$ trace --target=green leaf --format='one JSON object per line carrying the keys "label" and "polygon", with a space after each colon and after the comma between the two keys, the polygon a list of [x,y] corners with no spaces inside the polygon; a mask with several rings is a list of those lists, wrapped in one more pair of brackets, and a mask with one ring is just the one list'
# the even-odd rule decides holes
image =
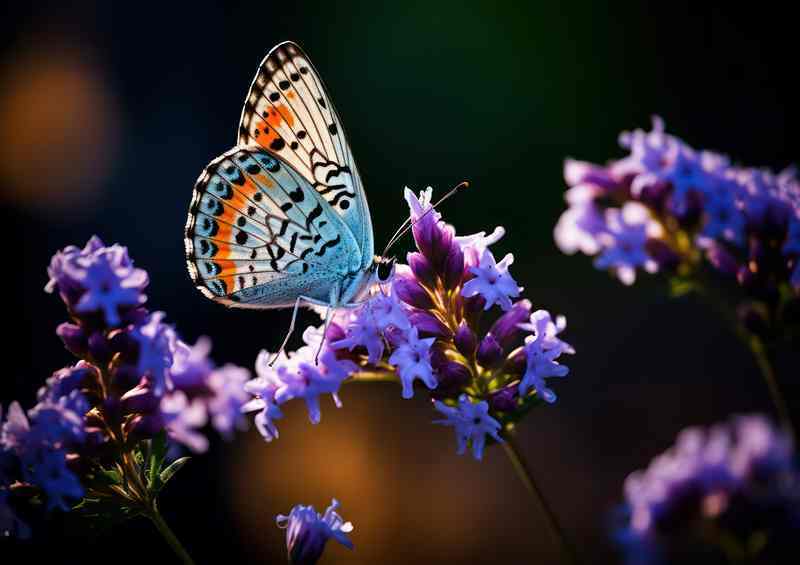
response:
{"label": "green leaf", "polygon": [[150,450],[147,481],[151,490],[158,491],[162,487],[160,476],[167,451],[167,432],[162,430],[156,437],[151,440],[150,445]]}
{"label": "green leaf", "polygon": [[191,457],[183,457],[178,459],[173,462],[165,469],[161,472],[160,476],[161,488],[189,461]]}
{"label": "green leaf", "polygon": [[110,469],[101,468],[97,476],[107,479],[112,484],[118,485],[123,483],[123,477],[117,469],[110,468]]}

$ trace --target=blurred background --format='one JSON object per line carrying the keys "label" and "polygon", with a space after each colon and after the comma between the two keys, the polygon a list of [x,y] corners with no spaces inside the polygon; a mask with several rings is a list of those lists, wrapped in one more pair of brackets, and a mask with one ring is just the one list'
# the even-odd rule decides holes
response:
{"label": "blurred background", "polygon": [[[325,79],[346,127],[366,185],[379,246],[405,217],[402,187],[446,189],[467,178],[473,186],[442,211],[463,234],[504,225],[508,233],[497,251],[515,253],[514,274],[535,306],[568,316],[566,339],[576,346],[569,378],[555,384],[559,403],[533,412],[519,428],[519,438],[539,482],[587,564],[617,560],[608,536],[613,509],[621,500],[623,479],[667,447],[685,425],[713,423],[733,413],[771,410],[756,365],[731,332],[697,299],[668,300],[662,281],[645,277],[628,289],[592,267],[589,258],[562,256],[553,244],[552,229],[563,208],[562,162],[565,156],[602,162],[621,155],[616,139],[620,130],[648,126],[653,112],[663,116],[669,130],[697,147],[714,148],[743,163],[781,168],[797,160],[798,92],[789,79],[796,74],[796,29],[775,8],[715,9],[673,2],[632,3],[380,2],[195,2],[190,3],[8,2],[0,10],[0,219],[3,229],[5,331],[0,401],[33,404],[36,389],[53,370],[73,361],[53,332],[66,315],[59,298],[43,293],[49,256],[67,244],[82,244],[93,234],[127,245],[137,265],[150,271],[149,306],[163,310],[189,343],[204,334],[214,339],[214,360],[251,367],[260,348],[276,348],[289,322],[289,312],[228,311],[195,292],[184,267],[182,233],[193,183],[207,162],[233,145],[242,103],[261,58],[278,42],[292,38],[307,51]],[[396,387],[377,384],[344,388],[342,410],[325,401],[321,425],[311,426],[301,402],[288,404],[279,440],[265,445],[253,429],[193,460],[163,495],[162,511],[198,562],[284,563],[283,532],[275,527],[274,516],[300,502],[324,508],[333,495],[342,501],[342,515],[355,523],[355,553],[331,544],[324,564],[555,562],[559,554],[501,450],[491,449],[482,463],[456,455],[452,430],[431,425],[434,413],[422,395],[405,402]],[[32,543],[0,542],[5,558],[18,550],[34,561],[57,555],[60,563],[170,562],[169,550],[147,523],[132,522],[105,534],[87,534],[76,523],[58,516],[41,525]],[[798,406],[796,383],[789,399]]]}

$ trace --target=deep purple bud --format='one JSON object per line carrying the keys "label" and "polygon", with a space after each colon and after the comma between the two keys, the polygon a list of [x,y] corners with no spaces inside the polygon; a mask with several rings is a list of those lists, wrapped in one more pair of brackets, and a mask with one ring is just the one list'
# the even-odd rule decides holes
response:
{"label": "deep purple bud", "polygon": [[502,353],[502,349],[497,341],[491,333],[488,333],[482,340],[478,348],[477,355],[477,359],[480,364],[487,368],[497,367],[501,363],[503,355]]}
{"label": "deep purple bud", "polygon": [[453,361],[448,360],[437,368],[436,377],[439,386],[437,390],[447,391],[451,392],[460,388],[469,383],[471,376],[470,370],[463,364]]}
{"label": "deep purple bud", "polygon": [[422,311],[417,311],[410,312],[409,317],[412,327],[416,327],[420,335],[425,334],[438,337],[447,338],[451,337],[452,333],[449,328],[433,315]]}
{"label": "deep purple bud", "polygon": [[393,283],[393,288],[400,300],[413,307],[425,310],[433,309],[434,305],[433,301],[428,293],[417,281],[414,277],[400,274],[396,274]]}
{"label": "deep purple bud", "polygon": [[102,332],[96,332],[88,337],[88,350],[91,357],[100,364],[105,364],[110,361],[114,353],[110,343]]}
{"label": "deep purple bud", "polygon": [[476,335],[469,326],[466,321],[462,321],[454,337],[454,342],[459,352],[467,358],[471,358],[475,353],[477,346],[477,337]]}
{"label": "deep purple bud", "polygon": [[657,262],[660,270],[675,271],[680,263],[680,257],[664,240],[653,238],[648,238],[645,243],[645,250],[650,257]]}
{"label": "deep purple bud", "polygon": [[460,284],[464,274],[464,254],[459,244],[452,242],[448,253],[445,259],[443,267],[443,276],[445,287],[449,289],[454,288]]}
{"label": "deep purple bud", "polygon": [[164,428],[165,424],[162,416],[160,412],[146,415],[139,415],[128,421],[125,425],[124,429],[128,436],[138,440],[146,439],[154,437],[160,433]]}
{"label": "deep purple bud", "polygon": [[491,327],[489,332],[499,344],[504,351],[512,346],[518,337],[519,339],[524,333],[516,326],[529,320],[532,305],[529,300],[523,299],[513,304],[512,308],[499,317]]}
{"label": "deep purple bud", "polygon": [[491,394],[489,401],[490,407],[492,411],[498,411],[509,412],[515,410],[517,407],[518,391],[518,384],[513,384]]}
{"label": "deep purple bud", "polygon": [[66,322],[59,325],[56,330],[57,334],[61,339],[68,351],[77,357],[84,357],[88,351],[88,339],[80,326]]}
{"label": "deep purple bud", "polygon": [[416,222],[412,230],[419,250],[428,260],[431,265],[437,270],[441,270],[444,266],[445,260],[450,250],[453,239],[453,234],[444,224],[434,220],[430,212],[420,221]]}
{"label": "deep purple bud", "polygon": [[425,256],[418,252],[411,252],[407,254],[407,262],[411,270],[419,282],[428,287],[434,287],[436,276],[433,269]]}
{"label": "deep purple bud", "polygon": [[708,260],[715,268],[723,274],[732,276],[736,274],[739,268],[739,265],[734,256],[722,245],[714,243],[707,249],[706,254]]}
{"label": "deep purple bud", "polygon": [[155,395],[147,383],[141,383],[124,394],[120,399],[120,406],[124,412],[133,413],[149,413],[156,412],[160,405],[160,398]]}

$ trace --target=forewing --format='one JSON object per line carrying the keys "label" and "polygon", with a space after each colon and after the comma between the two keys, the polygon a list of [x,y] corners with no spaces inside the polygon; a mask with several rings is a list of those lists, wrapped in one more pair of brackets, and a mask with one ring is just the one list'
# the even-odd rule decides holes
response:
{"label": "forewing", "polygon": [[358,251],[355,240],[343,222],[318,195],[312,185],[289,166],[259,148],[235,148],[211,162],[200,176],[195,186],[185,232],[185,244],[188,269],[194,283],[207,297],[232,305],[266,308],[291,306],[298,295],[326,298],[331,282],[341,277]]}
{"label": "forewing", "polygon": [[341,122],[321,79],[308,58],[296,44],[287,41],[275,47],[263,60],[249,91],[243,110],[239,130],[238,144],[242,146],[259,146],[281,157],[307,179],[344,221],[354,236],[366,261],[371,261],[373,253],[373,236],[369,210],[359,174]]}

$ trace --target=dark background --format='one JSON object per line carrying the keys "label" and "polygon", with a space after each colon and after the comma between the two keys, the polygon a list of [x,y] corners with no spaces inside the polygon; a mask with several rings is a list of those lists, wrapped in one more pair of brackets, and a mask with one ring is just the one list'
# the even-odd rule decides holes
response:
{"label": "dark background", "polygon": [[[616,557],[607,539],[610,511],[620,502],[623,478],[671,444],[681,427],[712,423],[734,413],[771,410],[755,364],[731,332],[695,299],[668,300],[661,280],[646,276],[629,289],[592,268],[589,258],[560,255],[551,231],[563,207],[562,163],[565,155],[600,162],[622,155],[615,141],[620,130],[648,126],[651,113],[663,116],[669,129],[697,147],[716,148],[743,163],[781,168],[797,160],[796,28],[776,8],[714,9],[668,2],[648,3],[364,2],[229,2],[222,5],[199,1],[129,6],[108,2],[7,4],[0,11],[0,211],[5,315],[0,400],[32,405],[37,387],[53,370],[73,361],[52,331],[66,316],[58,298],[43,293],[49,256],[66,244],[82,244],[93,234],[127,245],[137,265],[151,272],[150,307],[164,310],[188,342],[209,334],[215,359],[251,367],[260,348],[275,348],[287,326],[289,313],[230,311],[207,300],[192,288],[183,262],[182,231],[194,180],[208,161],[233,145],[244,95],[261,59],[274,44],[290,38],[305,48],[324,77],[344,121],[367,188],[379,247],[405,217],[402,186],[443,190],[467,178],[473,188],[445,206],[444,217],[465,234],[503,224],[509,233],[496,251],[515,253],[514,274],[535,306],[568,316],[567,338],[576,348],[569,378],[555,383],[559,403],[533,412],[519,428],[519,437],[537,478],[587,563],[613,562]],[[331,545],[324,563],[417,563],[554,562],[558,558],[542,521],[500,450],[491,448],[483,462],[457,456],[451,430],[429,424],[434,414],[422,395],[404,402],[395,386],[343,389],[341,411],[324,401],[322,424],[311,427],[301,402],[288,404],[280,439],[267,446],[253,429],[195,459],[162,496],[164,514],[199,562],[280,563],[285,560],[282,535],[273,518],[301,501],[323,508],[333,495],[343,501],[342,515],[355,523],[355,553]],[[60,563],[170,562],[169,550],[147,523],[129,523],[101,536],[89,535],[57,516],[39,529],[32,543],[0,542],[3,560],[21,548],[31,560],[57,555]]]}

